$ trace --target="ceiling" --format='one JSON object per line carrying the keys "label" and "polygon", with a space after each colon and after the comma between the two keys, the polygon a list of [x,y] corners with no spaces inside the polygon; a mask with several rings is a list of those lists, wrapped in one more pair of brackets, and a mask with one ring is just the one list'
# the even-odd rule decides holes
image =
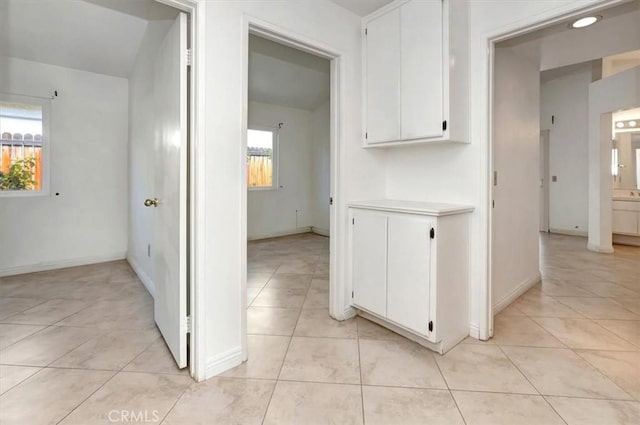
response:
{"label": "ceiling", "polygon": [[603,17],[602,21],[590,27],[576,30],[569,28],[569,24],[577,18],[566,19],[559,22],[537,30],[515,37],[509,39],[499,43],[499,47],[507,47],[517,45],[562,33],[569,32],[576,34],[583,34],[591,31],[599,26],[601,26],[603,22],[612,18],[632,12],[640,10],[640,0],[632,0],[615,7],[606,8],[593,13],[585,14],[585,16],[592,15],[599,15]]}
{"label": "ceiling", "polygon": [[331,0],[331,1],[361,17],[369,14],[380,8],[393,1],[394,0]]}
{"label": "ceiling", "polygon": [[330,69],[328,60],[252,35],[249,41],[249,81],[248,94],[249,100],[288,107],[309,110],[313,110],[329,99],[330,91]]}
{"label": "ceiling", "polygon": [[0,0],[0,55],[120,77],[127,77],[132,69],[147,26],[148,20],[169,19],[178,13],[173,9],[151,0]]}

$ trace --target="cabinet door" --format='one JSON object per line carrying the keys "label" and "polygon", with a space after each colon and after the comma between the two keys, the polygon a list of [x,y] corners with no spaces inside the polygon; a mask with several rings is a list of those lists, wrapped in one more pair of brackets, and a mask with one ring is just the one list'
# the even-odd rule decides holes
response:
{"label": "cabinet door", "polygon": [[387,268],[386,264],[387,248],[387,216],[381,213],[361,210],[353,210],[352,237],[353,297],[353,303],[357,306],[383,317],[386,315],[386,276]]}
{"label": "cabinet door", "polygon": [[443,91],[443,25],[442,0],[413,0],[403,5],[400,9],[401,41],[400,46],[401,66],[401,139],[409,139],[434,137],[443,135],[444,106]]}
{"label": "cabinet door", "polygon": [[639,213],[635,211],[613,210],[612,217],[613,233],[620,234],[635,235],[639,235],[639,228],[638,217]]}
{"label": "cabinet door", "polygon": [[430,231],[434,223],[431,219],[424,217],[400,216],[389,216],[388,231],[388,267],[387,318],[398,324],[423,335],[429,335],[428,325],[430,320],[430,266],[431,246]]}
{"label": "cabinet door", "polygon": [[366,64],[366,130],[368,143],[376,143],[399,140],[400,135],[400,9],[395,9],[368,23],[365,36]]}

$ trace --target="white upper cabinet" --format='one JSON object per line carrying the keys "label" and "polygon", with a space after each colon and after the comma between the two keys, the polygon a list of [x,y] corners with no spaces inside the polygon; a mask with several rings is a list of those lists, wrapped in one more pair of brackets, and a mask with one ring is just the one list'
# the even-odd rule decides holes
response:
{"label": "white upper cabinet", "polygon": [[398,144],[452,141],[468,142],[468,55],[467,18],[468,4],[466,0],[398,0],[363,19],[363,40],[364,124],[363,135],[365,147],[388,146]]}
{"label": "white upper cabinet", "polygon": [[367,79],[366,97],[368,116],[367,124],[370,140],[374,143],[398,139],[400,135],[400,70],[399,66],[400,54],[398,47],[400,40],[400,9],[395,9],[370,22],[365,41],[372,47],[366,57],[366,67],[371,78]]}

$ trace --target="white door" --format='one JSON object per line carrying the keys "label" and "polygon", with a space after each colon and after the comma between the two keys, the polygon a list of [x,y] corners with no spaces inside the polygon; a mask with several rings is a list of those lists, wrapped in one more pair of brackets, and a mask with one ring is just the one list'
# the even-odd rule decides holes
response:
{"label": "white door", "polygon": [[155,216],[155,282],[154,311],[155,321],[180,369],[187,366],[187,239],[187,65],[186,60],[187,38],[187,16],[181,12],[165,37],[156,60],[154,80],[154,92],[156,123],[155,152],[155,183],[157,202]]}
{"label": "white door", "polygon": [[388,319],[406,328],[429,336],[430,306],[430,283],[431,243],[430,230],[435,227],[433,220],[423,217],[399,216],[390,216],[388,224],[388,276],[387,315]]}
{"label": "white door", "polygon": [[398,8],[388,13],[383,15],[367,24],[365,45],[366,53],[366,139],[368,143],[376,143],[400,140],[400,12]]}
{"label": "white door", "polygon": [[443,136],[443,28],[442,1],[411,1],[402,5],[400,9],[400,17],[401,39],[400,47],[401,91],[401,140]]}
{"label": "white door", "polygon": [[386,264],[387,246],[387,218],[385,214],[360,210],[353,210],[352,230],[353,280],[353,304],[382,317],[386,317],[386,274],[387,268]]}

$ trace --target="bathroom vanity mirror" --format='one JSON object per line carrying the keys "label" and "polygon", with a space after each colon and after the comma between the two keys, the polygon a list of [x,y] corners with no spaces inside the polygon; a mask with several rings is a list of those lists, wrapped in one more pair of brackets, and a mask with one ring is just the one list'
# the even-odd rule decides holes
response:
{"label": "bathroom vanity mirror", "polygon": [[613,189],[619,189],[640,190],[640,130],[632,132],[616,132],[614,136],[612,150],[612,163]]}

